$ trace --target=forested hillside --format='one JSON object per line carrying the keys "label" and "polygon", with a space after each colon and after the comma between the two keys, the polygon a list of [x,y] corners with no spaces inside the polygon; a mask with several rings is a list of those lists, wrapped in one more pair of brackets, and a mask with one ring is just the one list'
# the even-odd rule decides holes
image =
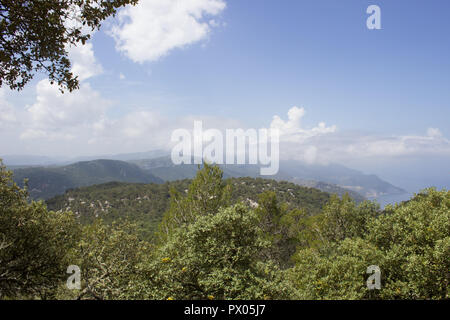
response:
{"label": "forested hillside", "polygon": [[[150,237],[160,222],[164,213],[168,209],[171,188],[181,193],[186,193],[192,180],[185,179],[180,181],[169,182],[161,184],[135,184],[114,182],[70,190],[63,195],[52,198],[46,201],[49,209],[56,211],[72,211],[83,223],[92,222],[98,217],[109,223],[119,219],[125,218],[139,225],[144,234]],[[231,178],[224,180],[226,184],[232,186],[231,198],[232,204],[241,201],[255,206],[259,194],[266,191],[273,191],[281,201],[285,202],[290,208],[303,208],[310,215],[318,214],[331,195],[313,188],[299,186],[288,182],[279,182],[274,180],[257,178]]]}
{"label": "forested hillside", "polygon": [[[375,202],[367,201],[358,204],[348,196],[340,197],[289,183],[261,179],[241,178],[225,180],[219,167],[206,165],[193,179],[175,183],[141,185],[135,184],[111,183],[69,191],[65,195],[49,201],[49,207],[60,211],[49,210],[43,202],[30,201],[26,191],[13,183],[12,173],[0,166],[0,262],[0,299],[155,299],[159,300],[190,299],[200,300],[233,299],[257,300],[280,299],[449,299],[450,205],[450,191],[427,189],[407,202],[381,210]],[[68,266],[76,266],[81,272],[80,289],[66,287]],[[369,290],[367,268],[376,265],[381,272],[379,289]],[[131,219],[116,219],[123,215]]]}

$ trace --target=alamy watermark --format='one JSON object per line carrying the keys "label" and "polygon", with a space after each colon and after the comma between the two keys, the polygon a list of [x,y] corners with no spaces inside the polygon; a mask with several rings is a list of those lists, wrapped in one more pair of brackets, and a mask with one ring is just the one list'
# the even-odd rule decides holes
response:
{"label": "alamy watermark", "polygon": [[79,266],[75,265],[69,265],[67,269],[67,274],[71,274],[68,278],[66,283],[66,287],[70,290],[80,290],[81,288],[81,270]]}
{"label": "alamy watermark", "polygon": [[373,290],[375,289],[380,290],[381,288],[381,271],[379,267],[380,266],[372,265],[367,268],[366,272],[367,274],[371,274],[368,278],[366,283],[369,290]]}
{"label": "alamy watermark", "polygon": [[245,164],[260,165],[260,175],[274,175],[278,173],[279,167],[279,129],[269,129],[225,129],[225,138],[221,130],[215,129],[203,130],[203,125],[202,121],[194,121],[194,125],[192,133],[186,129],[177,129],[173,131],[171,140],[177,144],[172,148],[171,157],[173,163],[177,165],[182,164],[201,164],[205,161],[217,164],[236,164],[241,165]]}
{"label": "alamy watermark", "polygon": [[366,25],[369,30],[380,30],[381,28],[381,10],[379,6],[377,5],[371,5],[367,8],[366,13],[371,15],[367,18]]}

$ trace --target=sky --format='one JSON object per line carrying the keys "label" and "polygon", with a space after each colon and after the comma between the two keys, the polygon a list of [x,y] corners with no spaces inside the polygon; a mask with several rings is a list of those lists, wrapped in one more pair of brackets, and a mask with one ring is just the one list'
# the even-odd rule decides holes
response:
{"label": "sky", "polygon": [[[192,128],[194,120],[203,120],[206,127],[221,129],[277,127],[282,132],[280,156],[321,164],[336,162],[369,172],[405,178],[412,171],[439,178],[448,174],[450,159],[450,65],[449,18],[450,2],[446,0],[370,0],[307,0],[141,0],[138,6],[123,8],[115,19],[109,19],[86,46],[68,48],[74,71],[82,82],[80,90],[62,95],[41,73],[21,92],[13,92],[6,88],[0,88],[0,155],[21,154],[56,156],[81,156],[137,152],[169,148],[171,132],[178,128]],[[366,11],[369,5],[379,5],[381,12],[381,30],[369,30],[365,23],[370,15]]]}

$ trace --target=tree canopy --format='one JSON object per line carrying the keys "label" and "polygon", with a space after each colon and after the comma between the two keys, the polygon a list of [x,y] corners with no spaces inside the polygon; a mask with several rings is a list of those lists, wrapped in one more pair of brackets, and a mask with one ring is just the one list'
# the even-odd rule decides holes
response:
{"label": "tree canopy", "polygon": [[117,9],[129,4],[135,5],[138,0],[40,0],[36,1],[24,0],[0,0],[0,87],[6,85],[15,90],[20,90],[33,78],[36,72],[42,71],[48,75],[50,81],[59,85],[61,90],[66,89],[71,91],[79,87],[79,80],[71,71],[71,66],[67,49],[69,45],[84,45],[90,38],[93,31],[100,28],[102,22],[107,18],[115,15]]}
{"label": "tree canopy", "polygon": [[12,174],[0,163],[0,298],[15,298],[30,297],[48,298],[53,296],[58,283],[64,279],[67,266],[67,253],[75,244],[79,235],[79,228],[71,212],[62,213],[49,212],[42,202],[29,202],[26,189],[19,188],[12,180]]}
{"label": "tree canopy", "polygon": [[[381,213],[370,202],[357,206],[348,199],[332,198],[320,217],[314,223],[312,230],[322,240],[318,246],[302,248],[295,255],[296,264],[292,271],[302,299],[449,299],[450,261],[450,192],[445,190],[439,191],[430,187],[409,201],[395,206],[389,206]],[[381,271],[381,290],[369,291],[365,281],[369,276],[366,272],[367,266],[378,265]]]}
{"label": "tree canopy", "polygon": [[[146,226],[141,219],[114,219],[108,223],[99,218],[82,221],[80,216],[69,211],[49,211],[43,202],[30,201],[26,187],[22,189],[12,181],[12,173],[0,165],[0,299],[259,299],[449,299],[450,241],[450,193],[446,190],[427,189],[407,202],[381,209],[376,203],[369,201],[358,204],[349,197],[332,196],[320,212],[312,211],[279,200],[278,194],[270,190],[259,190],[257,199],[249,201],[233,197],[233,187],[238,185],[224,183],[219,167],[206,165],[191,182],[186,180],[180,189],[174,189],[158,230],[159,237],[146,238],[140,229]],[[381,271],[381,287],[378,291],[367,288],[367,267],[377,265]],[[66,288],[67,266],[79,266],[81,280],[79,289]],[[121,189],[114,189],[118,199],[122,201]],[[238,180],[241,187],[252,180]],[[136,190],[131,189],[132,197],[138,197]],[[105,184],[88,189],[98,188],[104,190]],[[167,189],[160,196],[168,196]]]}

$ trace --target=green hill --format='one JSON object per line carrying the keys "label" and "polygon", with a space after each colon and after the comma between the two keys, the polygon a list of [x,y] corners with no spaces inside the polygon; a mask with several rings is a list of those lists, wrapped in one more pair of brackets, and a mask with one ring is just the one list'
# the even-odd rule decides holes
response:
{"label": "green hill", "polygon": [[30,196],[34,199],[47,199],[56,195],[64,193],[68,189],[105,183],[113,181],[137,183],[162,183],[163,181],[133,164],[127,162],[111,160],[96,160],[92,161],[78,162],[67,166],[51,167],[35,167],[23,168],[14,170],[14,179],[19,185],[23,185],[23,180],[28,178],[28,185]]}
{"label": "green hill", "polygon": [[[95,218],[101,218],[107,222],[111,222],[123,218],[137,222],[141,230],[149,238],[161,220],[164,212],[168,209],[170,193],[169,192],[172,187],[181,192],[186,192],[191,181],[187,180],[168,182],[161,184],[138,184],[113,182],[104,184],[69,190],[63,195],[57,196],[46,201],[48,208],[56,211],[60,210],[64,211],[69,210],[73,211],[80,220],[84,223],[92,222]],[[224,180],[232,186],[232,202],[242,200],[252,205],[256,204],[258,194],[270,190],[275,192],[279,200],[286,203],[292,208],[303,208],[311,215],[318,213],[329,198],[329,194],[313,188],[299,186],[294,183],[257,178],[233,178]]]}

